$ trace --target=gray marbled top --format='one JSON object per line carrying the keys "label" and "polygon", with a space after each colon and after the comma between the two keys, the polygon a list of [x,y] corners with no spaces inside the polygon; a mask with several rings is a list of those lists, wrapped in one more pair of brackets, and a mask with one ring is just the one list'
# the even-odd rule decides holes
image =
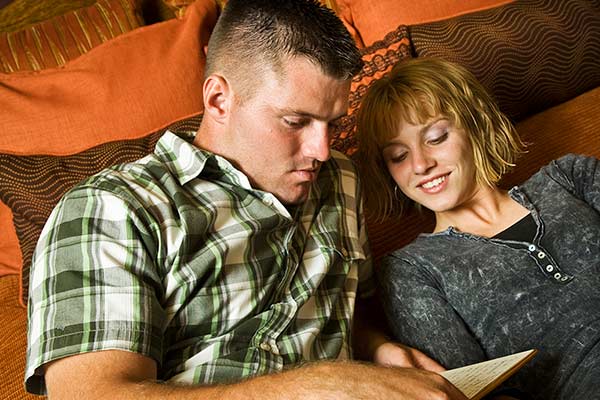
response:
{"label": "gray marbled top", "polygon": [[393,333],[399,341],[423,350],[448,368],[452,368],[532,348],[540,350],[537,356],[506,383],[529,393],[536,399],[600,399],[600,160],[568,154],[543,168],[521,186],[510,190],[511,197],[530,210],[537,225],[536,238],[530,243],[487,238],[460,232],[453,228],[437,234],[422,234],[412,243],[386,257],[378,270],[384,307]]}

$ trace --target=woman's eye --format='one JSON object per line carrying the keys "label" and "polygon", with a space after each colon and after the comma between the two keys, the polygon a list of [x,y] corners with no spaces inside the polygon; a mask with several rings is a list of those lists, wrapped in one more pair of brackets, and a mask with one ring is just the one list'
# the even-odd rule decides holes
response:
{"label": "woman's eye", "polygon": [[399,163],[406,159],[407,155],[407,153],[403,153],[403,154],[398,155],[391,158],[390,159],[391,162],[394,163]]}
{"label": "woman's eye", "polygon": [[448,132],[446,131],[441,135],[429,140],[429,143],[434,145],[439,144],[445,141],[448,137]]}

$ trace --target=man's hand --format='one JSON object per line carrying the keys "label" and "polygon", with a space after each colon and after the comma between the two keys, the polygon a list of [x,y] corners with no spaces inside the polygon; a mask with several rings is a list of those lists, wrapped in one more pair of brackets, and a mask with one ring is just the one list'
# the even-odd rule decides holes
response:
{"label": "man's hand", "polygon": [[388,341],[380,344],[375,350],[373,356],[373,361],[377,364],[384,366],[402,367],[409,368],[416,368],[438,373],[445,371],[445,368],[435,361],[420,351],[416,349],[397,343]]}

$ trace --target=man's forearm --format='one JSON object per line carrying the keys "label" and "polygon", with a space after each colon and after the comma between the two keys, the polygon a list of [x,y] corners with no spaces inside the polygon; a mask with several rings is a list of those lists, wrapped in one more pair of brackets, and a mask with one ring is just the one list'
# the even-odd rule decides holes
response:
{"label": "man's forearm", "polygon": [[108,380],[101,377],[79,375],[66,381],[60,382],[55,381],[49,394],[49,400],[64,399],[99,399],[122,400],[136,399],[150,400],[157,399],[166,400],[173,399],[184,400],[188,399],[219,400],[257,399],[266,400],[314,399],[327,400],[377,398],[410,400],[425,399],[466,400],[460,393],[439,375],[416,369],[384,368],[357,362],[326,362],[312,363],[280,373],[276,373],[248,379],[239,383],[207,386],[195,385],[178,385],[166,382],[162,383],[145,379],[139,379],[132,376],[118,376]]}

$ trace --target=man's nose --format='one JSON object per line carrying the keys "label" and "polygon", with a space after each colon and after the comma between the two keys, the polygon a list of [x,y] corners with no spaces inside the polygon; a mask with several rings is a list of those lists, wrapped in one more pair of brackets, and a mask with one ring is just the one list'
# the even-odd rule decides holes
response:
{"label": "man's nose", "polygon": [[331,154],[330,149],[330,129],[329,124],[320,121],[313,124],[313,126],[306,133],[304,145],[304,155],[308,158],[322,162],[329,160]]}

